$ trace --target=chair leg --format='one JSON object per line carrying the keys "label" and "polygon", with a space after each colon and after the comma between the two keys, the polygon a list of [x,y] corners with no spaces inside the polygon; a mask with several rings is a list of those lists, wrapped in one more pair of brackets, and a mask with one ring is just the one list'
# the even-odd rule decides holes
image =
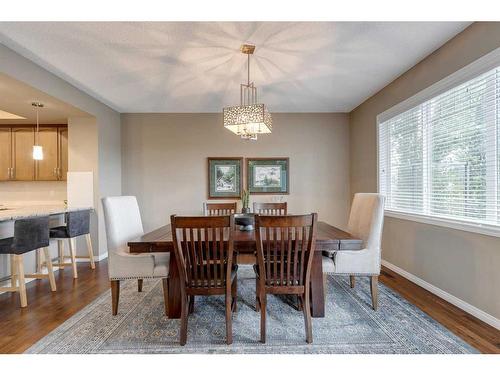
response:
{"label": "chair leg", "polygon": [[76,256],[75,251],[76,253],[75,244],[75,239],[73,238],[69,238],[69,242],[70,254],[73,272],[73,278],[78,278],[76,262]]}
{"label": "chair leg", "polygon": [[139,279],[137,280],[138,282],[138,292],[142,292],[143,284],[143,279]]}
{"label": "chair leg", "polygon": [[27,305],[27,298],[24,271],[23,256],[21,255],[14,255],[15,259],[15,263],[17,264],[17,272],[19,280],[19,287],[20,299],[21,307],[26,307]]}
{"label": "chair leg", "polygon": [[65,266],[64,265],[65,260],[64,257],[64,241],[62,240],[57,240],[58,245],[58,249],[59,269],[64,269]]}
{"label": "chair leg", "polygon": [[118,309],[119,300],[120,286],[120,281],[118,280],[111,280],[111,284],[112,304],[112,314],[113,316],[117,315]]}
{"label": "chair leg", "polygon": [[257,312],[259,312],[260,308],[259,295],[260,295],[259,280],[256,276],[256,293],[255,310]]}
{"label": "chair leg", "polygon": [[232,335],[232,299],[233,301],[232,293],[226,293],[225,304],[226,326],[226,341],[227,345],[231,345],[233,340]]}
{"label": "chair leg", "polygon": [[165,315],[168,315],[168,278],[163,278],[162,280],[162,284],[164,300],[165,311]]}
{"label": "chair leg", "polygon": [[90,235],[89,233],[85,235],[85,236],[87,244],[87,248],[90,262],[91,269],[95,269],[95,266],[94,257],[91,239]]}
{"label": "chair leg", "polygon": [[303,309],[305,326],[306,336],[306,342],[310,344],[311,343],[313,342],[312,331],[311,310],[310,301],[310,297],[309,292],[307,287],[306,291],[302,299],[303,301]]}
{"label": "chair leg", "polygon": [[195,296],[194,295],[190,295],[192,296],[189,296],[189,300],[188,313],[190,314],[194,313]]}
{"label": "chair leg", "polygon": [[372,306],[374,310],[377,310],[378,306],[378,276],[371,276],[370,279],[370,287],[372,302]]}
{"label": "chair leg", "polygon": [[52,261],[50,257],[49,248],[44,246],[43,250],[45,261],[47,268],[49,281],[51,289],[51,291],[55,292],[56,290],[56,286],[55,277],[54,275]]}
{"label": "chair leg", "polygon": [[350,276],[350,286],[351,288],[355,288],[355,276],[351,275]]}
{"label": "chair leg", "polygon": [[187,298],[188,297],[184,296],[181,299],[181,315],[180,336],[180,345],[183,346],[186,344],[187,340],[187,335],[188,313]]}
{"label": "chair leg", "polygon": [[41,274],[42,272],[42,256],[41,251],[42,250],[38,249],[36,251],[36,273]]}
{"label": "chair leg", "polygon": [[260,339],[261,343],[265,343],[266,341],[266,312],[267,300],[267,296],[265,292],[261,292],[259,297],[260,303],[261,316],[260,333]]}
{"label": "chair leg", "polygon": [[235,312],[237,311],[237,276],[235,276],[231,286],[231,298],[232,296],[231,307],[232,311]]}
{"label": "chair leg", "polygon": [[10,259],[11,277],[11,287],[17,287],[17,267],[15,255],[10,255]]}

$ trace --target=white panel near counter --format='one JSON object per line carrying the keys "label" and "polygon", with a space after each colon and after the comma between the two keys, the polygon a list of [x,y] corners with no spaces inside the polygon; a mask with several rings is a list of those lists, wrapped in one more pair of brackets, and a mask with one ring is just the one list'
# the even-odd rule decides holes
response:
{"label": "white panel near counter", "polygon": [[94,206],[93,172],[67,172],[67,199],[69,208],[93,208]]}

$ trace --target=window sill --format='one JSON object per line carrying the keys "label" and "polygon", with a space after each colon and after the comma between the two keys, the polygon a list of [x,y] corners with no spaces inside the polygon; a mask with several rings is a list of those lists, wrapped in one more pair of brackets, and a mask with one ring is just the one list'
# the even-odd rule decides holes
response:
{"label": "window sill", "polygon": [[385,216],[405,220],[427,224],[475,233],[496,237],[500,237],[500,226],[467,222],[456,220],[433,217],[425,215],[421,215],[412,213],[407,213],[389,210],[385,210]]}

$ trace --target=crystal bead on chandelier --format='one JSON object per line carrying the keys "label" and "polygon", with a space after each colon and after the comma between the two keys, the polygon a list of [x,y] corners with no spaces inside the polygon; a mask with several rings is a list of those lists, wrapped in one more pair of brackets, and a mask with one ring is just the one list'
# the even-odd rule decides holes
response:
{"label": "crystal bead on chandelier", "polygon": [[247,82],[240,85],[240,106],[225,107],[223,110],[223,119],[224,127],[244,139],[249,140],[257,140],[258,134],[262,134],[271,133],[272,129],[272,118],[265,105],[257,102],[257,88],[250,80],[250,55],[254,53],[255,47],[254,45],[245,44],[241,46],[241,52],[247,55],[248,60],[247,65]]}

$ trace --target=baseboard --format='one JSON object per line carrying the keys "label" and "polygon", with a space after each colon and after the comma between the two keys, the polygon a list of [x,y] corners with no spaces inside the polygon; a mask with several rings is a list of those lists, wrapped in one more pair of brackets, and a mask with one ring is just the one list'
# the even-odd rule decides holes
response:
{"label": "baseboard", "polygon": [[493,327],[500,330],[500,319],[493,316],[462,300],[439,288],[414,275],[395,265],[382,259],[382,265],[432,293],[484,322]]}

